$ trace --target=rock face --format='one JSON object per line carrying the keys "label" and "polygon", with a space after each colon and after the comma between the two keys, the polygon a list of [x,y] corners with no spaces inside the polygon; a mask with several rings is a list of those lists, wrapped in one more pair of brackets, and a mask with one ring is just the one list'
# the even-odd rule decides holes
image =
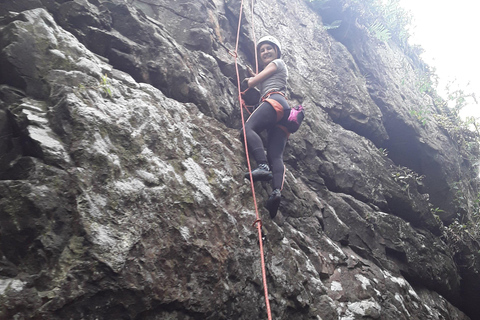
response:
{"label": "rock face", "polygon": [[[1,1],[0,42],[0,319],[261,319],[266,317],[252,194],[242,175],[246,168],[245,153],[238,134],[241,127],[233,59],[228,50],[234,47],[240,3],[232,0],[34,1]],[[291,136],[285,155],[287,180],[278,217],[271,221],[261,204],[271,190],[267,184],[257,183],[256,194],[263,220],[269,297],[273,319],[480,319],[480,258],[478,241],[451,243],[443,236],[443,222],[448,223],[456,213],[468,214],[477,193],[471,162],[462,158],[459,144],[430,116],[423,124],[409,112],[413,106],[427,106],[432,114],[436,111],[428,97],[416,91],[415,65],[392,44],[381,43],[367,36],[354,22],[330,34],[322,27],[322,19],[302,0],[264,0],[256,2],[254,16],[244,14],[239,54],[241,76],[253,61],[253,38],[250,28],[254,21],[257,37],[269,33],[279,37],[290,74],[290,101],[307,106],[307,117],[298,133]],[[345,6],[332,6],[324,16],[346,16]],[[440,208],[439,217],[432,215],[431,207]],[[458,204],[458,190],[466,201]]]}

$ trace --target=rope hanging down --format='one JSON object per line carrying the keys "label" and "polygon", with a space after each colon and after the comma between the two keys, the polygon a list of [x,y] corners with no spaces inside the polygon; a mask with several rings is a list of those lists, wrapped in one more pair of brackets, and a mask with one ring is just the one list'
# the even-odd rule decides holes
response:
{"label": "rope hanging down", "polygon": [[[250,183],[253,196],[254,208],[255,206],[256,219],[253,225],[257,227],[258,233],[261,261],[262,275],[263,283],[268,320],[272,320],[270,305],[268,297],[268,290],[267,286],[265,262],[264,255],[262,235],[261,229],[262,225],[258,210],[252,173],[249,157],[247,141],[245,129],[244,108],[244,102],[241,95],[239,70],[238,67],[238,51],[240,31],[243,8],[243,0],[241,0],[240,9],[236,42],[234,55],[237,80],[238,94],[238,99],[240,104],[241,116],[243,127],[243,131],[245,150],[250,178]],[[254,26],[253,15],[254,0],[252,0],[251,7],[252,11],[252,31],[254,43],[256,43]],[[256,73],[258,73],[258,64],[257,51],[255,48]]]}

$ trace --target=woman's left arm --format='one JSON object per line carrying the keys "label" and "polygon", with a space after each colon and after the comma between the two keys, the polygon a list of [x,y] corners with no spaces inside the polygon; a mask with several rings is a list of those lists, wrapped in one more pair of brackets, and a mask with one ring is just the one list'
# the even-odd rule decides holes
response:
{"label": "woman's left arm", "polygon": [[249,78],[248,79],[248,87],[254,87],[256,86],[272,75],[277,71],[277,66],[274,62],[270,62],[260,73],[253,77]]}

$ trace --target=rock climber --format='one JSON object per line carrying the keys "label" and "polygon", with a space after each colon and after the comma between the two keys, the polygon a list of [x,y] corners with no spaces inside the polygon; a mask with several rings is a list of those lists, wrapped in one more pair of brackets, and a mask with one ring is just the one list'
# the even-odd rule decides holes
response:
{"label": "rock climber", "polygon": [[[259,40],[256,48],[260,62],[261,70],[256,76],[251,72],[252,77],[244,79],[244,83],[248,83],[248,88],[258,87],[260,94],[260,103],[247,120],[245,124],[245,130],[248,147],[256,162],[258,167],[252,171],[252,181],[271,181],[273,190],[268,199],[265,206],[269,212],[272,219],[276,216],[281,200],[281,191],[283,187],[285,170],[283,155],[289,133],[286,126],[291,110],[285,97],[287,86],[288,71],[285,63],[281,58],[281,46],[278,40],[272,36],[265,36]],[[267,156],[266,156],[263,143],[259,135],[264,130],[268,130],[267,149]],[[249,180],[250,174],[246,173],[245,177]]]}

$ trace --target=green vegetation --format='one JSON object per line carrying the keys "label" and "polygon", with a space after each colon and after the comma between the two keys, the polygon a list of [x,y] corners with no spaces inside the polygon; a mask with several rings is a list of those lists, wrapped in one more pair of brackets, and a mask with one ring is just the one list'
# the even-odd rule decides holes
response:
{"label": "green vegetation", "polygon": [[416,118],[422,125],[423,126],[425,126],[428,120],[428,117],[431,113],[429,109],[427,107],[423,106],[419,106],[418,108],[413,108],[410,110],[410,114]]}
{"label": "green vegetation", "polygon": [[[434,117],[438,125],[446,131],[453,141],[455,141],[459,148],[459,152],[463,158],[473,164],[478,162],[480,158],[480,126],[478,122],[479,120],[474,117],[468,117],[463,120],[460,116],[460,111],[466,106],[468,98],[473,98],[476,102],[474,94],[468,94],[461,90],[450,91],[451,89],[447,87],[447,100],[442,99],[438,96],[434,96],[434,103],[439,113],[434,113]],[[474,171],[478,176],[478,169]]]}
{"label": "green vegetation", "polygon": [[393,173],[391,175],[395,182],[396,182],[400,185],[402,189],[408,193],[410,192],[410,188],[411,186],[415,187],[423,184],[422,180],[426,177],[424,175],[420,175],[412,170],[406,167],[400,166],[396,166]]}
{"label": "green vegetation", "polygon": [[110,98],[112,98],[112,92],[110,82],[108,77],[107,74],[103,74],[105,75],[101,76],[101,80],[96,84],[98,85],[88,85],[88,86],[81,84],[77,87],[81,90],[89,89],[100,90],[104,93]]}
{"label": "green vegetation", "polygon": [[384,148],[379,148],[378,150],[383,157],[388,157],[388,150]]}
{"label": "green vegetation", "polygon": [[454,218],[452,223],[449,224],[444,230],[444,237],[449,240],[449,243],[453,250],[458,250],[458,243],[467,243],[471,241],[480,241],[480,192],[473,196],[474,197],[467,195],[461,187],[461,182],[453,183],[452,187],[455,191],[455,197],[454,201],[458,207],[468,212],[468,214],[463,214],[457,213],[457,217]]}
{"label": "green vegetation", "polygon": [[374,23],[368,25],[368,29],[371,34],[378,39],[384,42],[386,42],[391,39],[391,33],[387,27],[383,24],[377,20],[373,22]]}
{"label": "green vegetation", "polygon": [[[352,15],[358,18],[358,23],[366,27],[370,34],[381,41],[388,41],[391,39],[398,43],[402,48],[408,45],[409,32],[407,31],[407,27],[411,22],[412,18],[410,14],[400,7],[399,0],[389,0],[385,1],[379,0],[305,0],[313,5],[313,8],[321,13],[327,11],[335,5],[337,5],[352,13],[346,13],[346,17]],[[342,20],[337,20],[327,25],[327,29],[333,29],[332,26],[336,28],[341,25]]]}
{"label": "green vegetation", "polygon": [[475,200],[474,209],[470,216],[468,218],[464,216],[460,216],[454,219],[454,220],[449,226],[444,229],[444,237],[448,240],[451,248],[455,251],[459,250],[458,247],[459,243],[468,243],[471,241],[480,241],[480,208],[479,204],[480,200],[480,193]]}
{"label": "green vegetation", "polygon": [[456,88],[454,83],[450,82],[444,90],[446,99],[439,96],[436,88],[438,85],[438,77],[433,70],[429,69],[425,71],[417,72],[415,87],[419,93],[430,98],[425,101],[431,101],[431,104],[426,104],[411,106],[410,111],[410,115],[414,116],[424,127],[429,120],[435,120],[436,124],[445,130],[451,138],[459,147],[459,151],[461,155],[472,163],[477,162],[480,158],[480,126],[479,119],[470,116],[462,120],[460,114],[462,109],[466,107],[469,99],[477,103],[476,97],[474,93],[470,93],[463,89]]}
{"label": "green vegetation", "polygon": [[109,80],[107,74],[104,74],[101,79],[101,83],[100,81],[99,86],[110,98],[112,97],[112,93]]}

